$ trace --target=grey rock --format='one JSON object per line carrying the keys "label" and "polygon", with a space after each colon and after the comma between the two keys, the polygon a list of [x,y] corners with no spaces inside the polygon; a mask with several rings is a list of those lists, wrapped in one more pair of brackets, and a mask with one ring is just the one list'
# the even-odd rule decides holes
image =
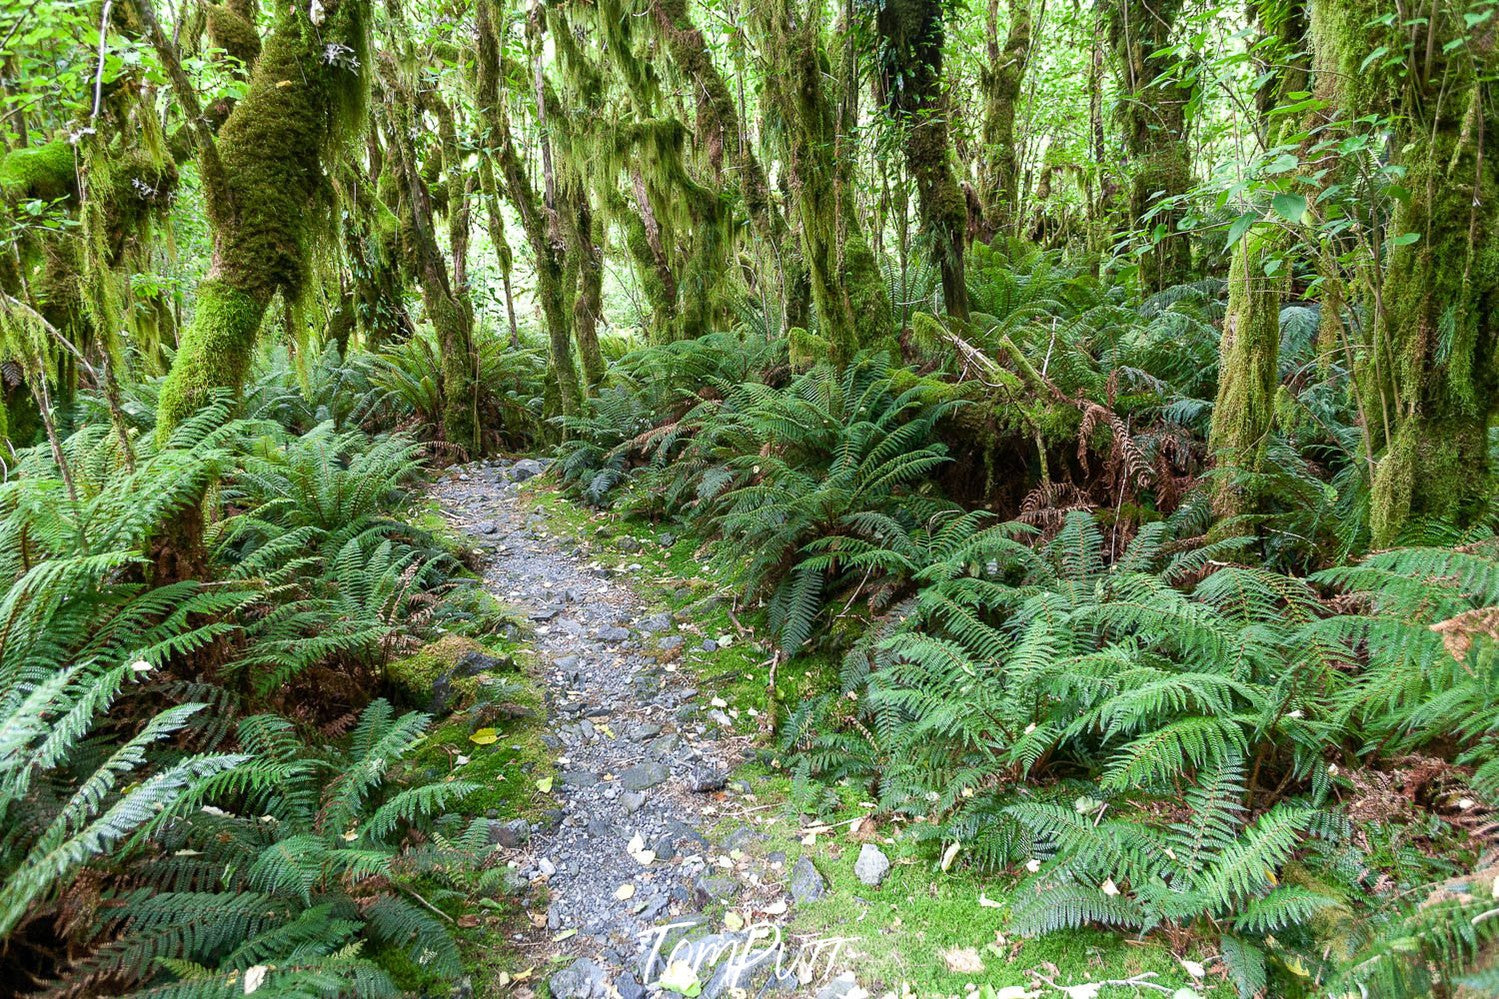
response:
{"label": "grey rock", "polygon": [[661,638],[658,643],[658,647],[663,651],[671,651],[680,648],[683,644],[683,640],[682,636],[673,634]]}
{"label": "grey rock", "polygon": [[688,790],[697,793],[708,793],[722,790],[727,784],[727,772],[713,768],[704,768],[696,771],[691,775],[688,781]]}
{"label": "grey rock", "polygon": [[715,652],[719,649],[716,641],[712,639],[704,639],[701,644],[701,649],[706,652]]}
{"label": "grey rock", "polygon": [[799,904],[816,901],[825,897],[827,893],[827,886],[825,881],[809,858],[801,857],[793,866],[790,883],[790,890],[793,900]]}
{"label": "grey rock", "polygon": [[557,869],[555,865],[549,858],[543,857],[537,862],[537,868],[543,876],[550,877],[556,873]]}
{"label": "grey rock", "polygon": [[558,609],[554,607],[546,607],[531,611],[529,615],[530,619],[534,621],[548,621],[556,617],[558,613]]}
{"label": "grey rock", "polygon": [[871,843],[864,843],[854,866],[854,872],[861,882],[870,886],[878,886],[884,879],[890,867],[890,861],[880,849]]}
{"label": "grey rock", "polygon": [[638,551],[641,547],[639,541],[631,535],[623,535],[615,541],[615,546],[620,552],[631,553]]}
{"label": "grey rock", "polygon": [[670,835],[660,837],[653,845],[652,849],[656,855],[656,859],[664,862],[672,860],[676,857],[676,844]]}
{"label": "grey rock", "polygon": [[625,641],[630,637],[630,633],[628,629],[617,626],[609,626],[599,630],[598,635],[599,639],[603,641],[614,643]]}
{"label": "grey rock", "polygon": [[623,971],[615,981],[615,988],[621,999],[641,999],[645,994],[645,989],[640,985],[629,971]]}
{"label": "grey rock", "polygon": [[639,628],[643,631],[654,634],[669,631],[673,626],[673,621],[671,615],[667,613],[656,613],[643,618],[639,623]]}
{"label": "grey rock", "polygon": [[529,823],[523,819],[518,819],[505,822],[490,822],[489,837],[491,843],[509,848],[517,847],[528,841],[531,831]]}
{"label": "grey rock", "polygon": [[665,532],[658,536],[658,542],[662,548],[669,548],[675,545],[677,538],[673,533]]}
{"label": "grey rock", "polygon": [[764,840],[765,836],[748,826],[739,826],[724,838],[722,846],[725,850],[741,849],[755,842]]}
{"label": "grey rock", "polygon": [[546,465],[540,461],[533,459],[522,459],[509,468],[509,476],[513,482],[522,482],[541,474],[545,471]]}
{"label": "grey rock", "polygon": [[587,958],[580,958],[567,968],[554,974],[549,980],[550,994],[556,999],[593,999],[606,995],[607,977],[605,969]]}
{"label": "grey rock", "polygon": [[643,805],[645,801],[645,794],[638,792],[628,791],[620,796],[620,800],[627,814],[632,814],[640,809]]}
{"label": "grey rock", "polygon": [[656,763],[645,763],[628,768],[620,777],[620,785],[630,791],[642,791],[662,783],[670,777],[670,771],[664,764]]}
{"label": "grey rock", "polygon": [[661,733],[662,727],[659,723],[639,723],[631,729],[628,736],[631,741],[640,742],[654,738]]}
{"label": "grey rock", "polygon": [[844,999],[857,985],[853,972],[845,972],[824,985],[816,994],[816,999]]}
{"label": "grey rock", "polygon": [[711,900],[725,900],[733,898],[738,894],[740,887],[739,883],[735,878],[726,876],[709,876],[701,878],[698,884],[699,889]]}
{"label": "grey rock", "polygon": [[571,787],[582,789],[595,786],[599,781],[598,775],[587,770],[571,770],[560,773],[563,783]]}

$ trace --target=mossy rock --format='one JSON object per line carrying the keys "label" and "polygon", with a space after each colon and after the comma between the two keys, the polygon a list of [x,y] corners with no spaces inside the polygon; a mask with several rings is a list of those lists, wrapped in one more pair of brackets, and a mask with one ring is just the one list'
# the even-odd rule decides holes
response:
{"label": "mossy rock", "polygon": [[468,706],[479,698],[482,686],[478,681],[479,675],[491,671],[512,670],[516,667],[509,654],[496,655],[476,640],[458,635],[446,635],[413,654],[390,664],[386,672],[388,682],[396,696],[404,702],[438,713]]}

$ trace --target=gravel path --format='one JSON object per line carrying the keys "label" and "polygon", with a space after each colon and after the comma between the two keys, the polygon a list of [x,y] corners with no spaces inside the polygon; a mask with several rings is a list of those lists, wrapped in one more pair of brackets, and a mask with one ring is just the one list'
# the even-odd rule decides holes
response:
{"label": "gravel path", "polygon": [[[481,462],[454,470],[435,490],[449,520],[488,551],[483,574],[491,591],[505,603],[522,609],[534,623],[534,647],[545,663],[549,722],[548,744],[558,755],[557,810],[548,829],[513,823],[501,831],[526,879],[546,889],[548,929],[558,949],[579,959],[550,979],[552,996],[636,998],[653,993],[665,962],[678,937],[703,935],[711,948],[738,943],[730,933],[710,934],[700,913],[717,899],[782,912],[789,874],[780,862],[749,860],[737,849],[759,834],[748,826],[734,829],[722,843],[711,844],[703,831],[721,821],[750,788],[726,788],[728,773],[748,749],[745,739],[733,736],[688,678],[663,666],[659,651],[698,638],[681,634],[672,615],[647,612],[625,574],[588,561],[575,540],[556,536],[515,497],[517,482],[537,473],[541,462]],[[763,992],[772,973],[746,969],[731,983],[720,960],[698,966],[708,999],[735,985]],[[743,963],[766,962],[768,947],[745,946]],[[788,988],[798,983],[783,976],[768,984]]]}

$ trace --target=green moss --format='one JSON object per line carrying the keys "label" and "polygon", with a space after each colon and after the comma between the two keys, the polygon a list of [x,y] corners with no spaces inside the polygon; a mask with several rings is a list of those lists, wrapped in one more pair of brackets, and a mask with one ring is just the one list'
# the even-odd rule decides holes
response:
{"label": "green moss", "polygon": [[161,391],[158,407],[158,432],[164,435],[209,402],[216,390],[226,387],[238,388],[247,373],[255,339],[265,312],[265,304],[223,281],[208,279],[199,287],[193,317],[179,345],[177,358]]}
{"label": "green moss", "polygon": [[260,55],[261,41],[253,23],[242,14],[226,4],[209,4],[206,9],[206,26],[211,42],[241,62],[247,73]]}
{"label": "green moss", "polygon": [[0,158],[0,195],[11,202],[31,198],[50,201],[70,196],[76,192],[77,174],[73,147],[63,138],[42,145],[13,150]]}
{"label": "green moss", "polygon": [[488,650],[474,639],[451,634],[442,637],[413,654],[390,663],[386,670],[387,681],[394,687],[396,692],[410,703],[420,705],[427,702],[438,679],[455,668],[464,657],[471,654],[489,655]]}
{"label": "green moss", "polygon": [[[363,0],[345,0],[329,6],[322,25],[313,25],[304,6],[285,8],[256,63],[245,98],[237,103],[219,133],[220,172],[205,172],[208,211],[214,244],[212,268],[200,291],[193,322],[185,335],[159,404],[158,433],[164,435],[209,399],[215,388],[239,389],[248,367],[257,329],[272,298],[279,293],[289,302],[299,297],[308,262],[309,243],[328,219],[329,185],[323,173],[324,155],[360,122],[366,86],[358,68],[367,64]],[[329,45],[344,44],[348,58],[328,59]]]}
{"label": "green moss", "polygon": [[[1280,340],[1279,313],[1288,285],[1288,268],[1281,267],[1275,277],[1265,275],[1265,264],[1281,250],[1279,239],[1256,229],[1246,234],[1235,249],[1229,273],[1229,300],[1223,326],[1217,396],[1212,416],[1209,445],[1219,465],[1251,472],[1259,469],[1274,422]],[[1253,508],[1254,497],[1243,495],[1239,487],[1225,479],[1220,482],[1215,504],[1223,516]]]}
{"label": "green moss", "polygon": [[159,404],[159,419],[169,429],[208,403],[216,389],[239,386],[248,371],[251,351],[265,311],[264,305],[225,283],[209,279],[199,287],[193,317],[179,345],[177,359],[162,389]]}

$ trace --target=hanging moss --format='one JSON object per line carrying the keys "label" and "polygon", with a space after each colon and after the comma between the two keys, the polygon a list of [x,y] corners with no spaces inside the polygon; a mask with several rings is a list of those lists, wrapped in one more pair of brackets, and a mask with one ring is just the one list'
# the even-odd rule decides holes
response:
{"label": "hanging moss", "polygon": [[854,208],[850,157],[842,155],[836,112],[822,82],[830,70],[817,17],[805,17],[786,0],[753,5],[753,21],[765,50],[786,54],[787,71],[766,77],[766,97],[785,126],[791,197],[796,206],[803,251],[822,336],[828,341],[834,363],[845,364],[862,347],[888,332],[890,316],[884,281],[863,238]]}

